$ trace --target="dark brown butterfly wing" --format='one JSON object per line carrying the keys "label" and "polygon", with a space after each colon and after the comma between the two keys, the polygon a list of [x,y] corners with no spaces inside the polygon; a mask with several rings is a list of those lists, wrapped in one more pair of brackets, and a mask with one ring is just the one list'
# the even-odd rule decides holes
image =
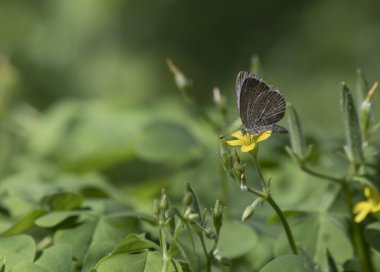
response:
{"label": "dark brown butterfly wing", "polygon": [[285,113],[286,108],[286,104],[285,100],[281,94],[275,90],[271,90],[259,94],[253,106],[250,110],[250,114],[249,118],[251,126],[262,126],[274,124],[283,118]]}
{"label": "dark brown butterfly wing", "polygon": [[238,98],[239,98],[238,107],[240,112],[240,116],[243,124],[246,128],[251,127],[252,121],[252,115],[253,117],[255,107],[254,106],[260,94],[269,91],[270,87],[257,77],[249,77],[244,79]]}
{"label": "dark brown butterfly wing", "polygon": [[[238,109],[240,110],[240,101],[241,101],[240,97],[242,90],[245,94],[248,91],[257,93],[257,94],[265,90],[269,90],[269,86],[264,83],[259,77],[251,73],[244,71],[240,71],[238,74],[236,81],[235,90],[236,88],[236,96]],[[255,90],[249,90],[243,89],[243,85],[245,80],[249,78],[253,79],[248,83],[246,84],[244,88],[251,88]]]}

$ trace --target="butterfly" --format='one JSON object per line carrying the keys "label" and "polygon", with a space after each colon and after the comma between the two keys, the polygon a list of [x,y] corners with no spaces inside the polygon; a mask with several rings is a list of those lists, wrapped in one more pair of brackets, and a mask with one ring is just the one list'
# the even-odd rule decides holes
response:
{"label": "butterfly", "polygon": [[237,105],[240,113],[240,117],[243,125],[242,132],[244,136],[247,132],[252,135],[261,133],[268,130],[277,133],[287,133],[288,129],[275,124],[277,122],[281,120],[284,116],[286,108],[286,101],[279,91],[280,90],[275,89],[267,84],[258,76],[248,72],[242,71],[238,73],[236,81],[236,93]]}

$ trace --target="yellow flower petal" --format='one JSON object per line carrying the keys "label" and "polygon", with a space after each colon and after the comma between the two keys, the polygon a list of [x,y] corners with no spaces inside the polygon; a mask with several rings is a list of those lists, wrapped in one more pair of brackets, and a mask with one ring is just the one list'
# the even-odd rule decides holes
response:
{"label": "yellow flower petal", "polygon": [[367,198],[371,198],[371,195],[373,195],[373,189],[372,189],[369,187],[365,187],[364,190],[364,194]]}
{"label": "yellow flower petal", "polygon": [[241,147],[241,151],[244,152],[248,152],[254,149],[256,144],[257,143],[252,143],[249,145],[242,145]]}
{"label": "yellow flower petal", "polygon": [[370,210],[371,209],[371,205],[370,203],[365,201],[362,201],[358,203],[354,206],[353,211],[356,213],[360,212],[362,210],[366,210],[366,209]]}
{"label": "yellow flower petal", "polygon": [[355,219],[354,219],[356,223],[359,223],[363,221],[370,211],[370,209],[362,209],[355,217]]}
{"label": "yellow flower petal", "polygon": [[233,132],[231,135],[236,138],[238,139],[242,139],[244,136],[240,130]]}
{"label": "yellow flower petal", "polygon": [[239,139],[240,140],[234,140],[226,141],[226,143],[232,146],[244,145],[244,141]]}
{"label": "yellow flower petal", "polygon": [[262,133],[257,136],[256,141],[257,142],[263,141],[267,139],[271,136],[272,132],[273,131],[266,131]]}

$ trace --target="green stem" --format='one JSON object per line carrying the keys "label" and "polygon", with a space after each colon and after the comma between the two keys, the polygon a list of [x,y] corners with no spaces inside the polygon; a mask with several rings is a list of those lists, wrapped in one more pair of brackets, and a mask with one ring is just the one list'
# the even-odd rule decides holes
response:
{"label": "green stem", "polygon": [[374,271],[372,265],[372,264],[368,250],[364,243],[364,237],[363,237],[360,225],[354,221],[353,204],[352,194],[348,184],[347,180],[342,180],[341,185],[349,210],[351,227],[352,235],[353,242],[355,251],[359,259],[361,266],[361,271],[366,272],[370,272]]}
{"label": "green stem", "polygon": [[301,164],[300,166],[303,171],[311,175],[324,179],[332,181],[336,183],[341,183],[343,179],[334,177],[328,175],[317,172],[311,169],[304,164]]}
{"label": "green stem", "polygon": [[[267,191],[267,186],[261,170],[261,167],[257,159],[257,155],[253,154],[253,159],[257,172],[258,173],[261,185],[264,191]],[[256,151],[257,153],[257,150]]]}
{"label": "green stem", "polygon": [[168,257],[167,251],[166,236],[163,222],[161,222],[159,223],[160,227],[160,241],[163,253],[162,256],[162,265],[161,272],[167,272],[169,267],[170,260]]}
{"label": "green stem", "polygon": [[264,199],[267,199],[268,198],[268,194],[263,192],[250,187],[247,187],[247,191]]}
{"label": "green stem", "polygon": [[267,199],[266,198],[267,201],[272,207],[275,210],[281,221],[285,231],[287,237],[291,248],[293,253],[293,254],[298,255],[298,253],[294,238],[293,237],[291,230],[285,216],[277,204],[271,196],[269,195]]}
{"label": "green stem", "polygon": [[247,191],[260,197],[267,201],[270,204],[277,214],[283,226],[290,245],[292,252],[296,255],[298,255],[298,253],[294,238],[293,237],[291,230],[285,216],[277,204],[271,196],[270,194],[264,193],[249,187],[247,187]]}
{"label": "green stem", "polygon": [[211,272],[211,261],[212,261],[209,254],[208,253],[207,248],[205,243],[203,234],[199,234],[199,237],[201,242],[202,248],[204,252],[206,259],[206,272]]}
{"label": "green stem", "polygon": [[173,246],[174,244],[178,239],[181,231],[184,225],[183,221],[181,220],[179,220],[179,222],[175,229],[173,236],[173,238],[168,252],[167,253],[167,257],[170,261],[172,256],[172,251],[175,247]]}

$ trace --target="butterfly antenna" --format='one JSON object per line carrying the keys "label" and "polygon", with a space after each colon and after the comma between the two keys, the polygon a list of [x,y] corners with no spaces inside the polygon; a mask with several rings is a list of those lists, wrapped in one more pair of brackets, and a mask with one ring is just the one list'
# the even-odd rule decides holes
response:
{"label": "butterfly antenna", "polygon": [[233,130],[225,134],[220,136],[219,139],[222,139],[227,136],[234,132],[236,129]]}

